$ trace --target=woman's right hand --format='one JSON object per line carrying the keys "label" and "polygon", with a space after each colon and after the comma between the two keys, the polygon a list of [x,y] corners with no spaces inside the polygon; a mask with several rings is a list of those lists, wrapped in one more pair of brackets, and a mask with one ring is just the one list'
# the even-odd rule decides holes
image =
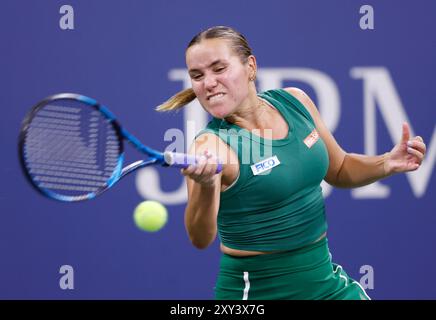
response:
{"label": "woman's right hand", "polygon": [[213,186],[216,182],[219,176],[216,172],[218,165],[218,160],[215,156],[211,154],[206,150],[201,154],[196,156],[200,159],[196,165],[191,165],[187,168],[181,169],[181,173],[185,176],[190,178],[196,182],[204,186]]}

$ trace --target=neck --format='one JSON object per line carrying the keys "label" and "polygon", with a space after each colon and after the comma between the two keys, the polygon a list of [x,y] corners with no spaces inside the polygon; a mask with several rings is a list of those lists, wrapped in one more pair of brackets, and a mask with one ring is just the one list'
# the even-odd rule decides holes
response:
{"label": "neck", "polygon": [[235,112],[225,118],[226,121],[232,123],[248,130],[259,129],[271,129],[271,125],[268,125],[269,113],[271,109],[263,100],[259,98],[255,94],[255,96],[251,98],[245,103],[239,106]]}

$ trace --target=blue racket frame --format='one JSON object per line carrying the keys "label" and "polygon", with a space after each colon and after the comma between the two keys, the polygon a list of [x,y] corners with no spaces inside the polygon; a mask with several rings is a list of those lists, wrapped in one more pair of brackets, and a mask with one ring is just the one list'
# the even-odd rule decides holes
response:
{"label": "blue racket frame", "polygon": [[[28,113],[23,121],[19,137],[19,156],[21,165],[27,179],[31,185],[45,196],[52,199],[69,202],[88,200],[95,198],[98,195],[110,188],[118,181],[130,173],[138,169],[151,165],[173,166],[186,168],[191,164],[195,164],[198,160],[195,156],[168,152],[162,153],[146,146],[121,126],[108,108],[93,99],[83,95],[72,93],[61,93],[47,97],[34,106]],[[116,168],[111,176],[107,181],[104,186],[93,192],[83,195],[75,196],[63,195],[40,187],[33,179],[26,164],[25,154],[24,150],[25,144],[26,134],[33,119],[40,109],[52,102],[60,99],[78,101],[100,112],[110,123],[114,129],[118,138],[118,142],[119,154]],[[148,155],[149,159],[137,161],[123,168],[124,160],[124,149],[123,140],[127,140],[132,145],[139,151]],[[217,173],[222,172],[222,165],[218,164]]]}

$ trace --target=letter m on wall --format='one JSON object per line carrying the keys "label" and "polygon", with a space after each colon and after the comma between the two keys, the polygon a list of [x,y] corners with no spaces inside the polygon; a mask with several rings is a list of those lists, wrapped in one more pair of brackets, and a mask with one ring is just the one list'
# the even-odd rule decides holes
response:
{"label": "letter m on wall", "polygon": [[[408,118],[404,107],[396,90],[389,72],[385,67],[356,67],[351,69],[350,73],[352,78],[363,80],[364,102],[364,128],[365,154],[372,155],[377,154],[376,145],[376,107],[378,106],[383,120],[394,144],[398,143],[401,137],[402,128],[401,127],[403,122],[409,123],[411,137],[415,136],[413,125]],[[413,192],[416,197],[420,197],[424,195],[426,190],[435,165],[436,155],[436,125],[430,139],[425,139],[427,146],[427,154],[419,170],[407,173],[407,177]],[[355,197],[359,198],[374,192],[376,187],[378,192],[384,193],[388,193],[389,189],[378,182],[373,184],[359,189],[353,190]],[[411,106],[409,110],[413,110]]]}

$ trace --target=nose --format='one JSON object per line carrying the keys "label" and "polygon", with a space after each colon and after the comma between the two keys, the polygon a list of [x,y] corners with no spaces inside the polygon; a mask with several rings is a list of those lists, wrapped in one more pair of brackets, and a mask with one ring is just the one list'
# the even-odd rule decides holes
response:
{"label": "nose", "polygon": [[216,87],[217,83],[216,77],[213,75],[206,75],[204,79],[204,83],[205,89],[209,90],[215,87]]}

